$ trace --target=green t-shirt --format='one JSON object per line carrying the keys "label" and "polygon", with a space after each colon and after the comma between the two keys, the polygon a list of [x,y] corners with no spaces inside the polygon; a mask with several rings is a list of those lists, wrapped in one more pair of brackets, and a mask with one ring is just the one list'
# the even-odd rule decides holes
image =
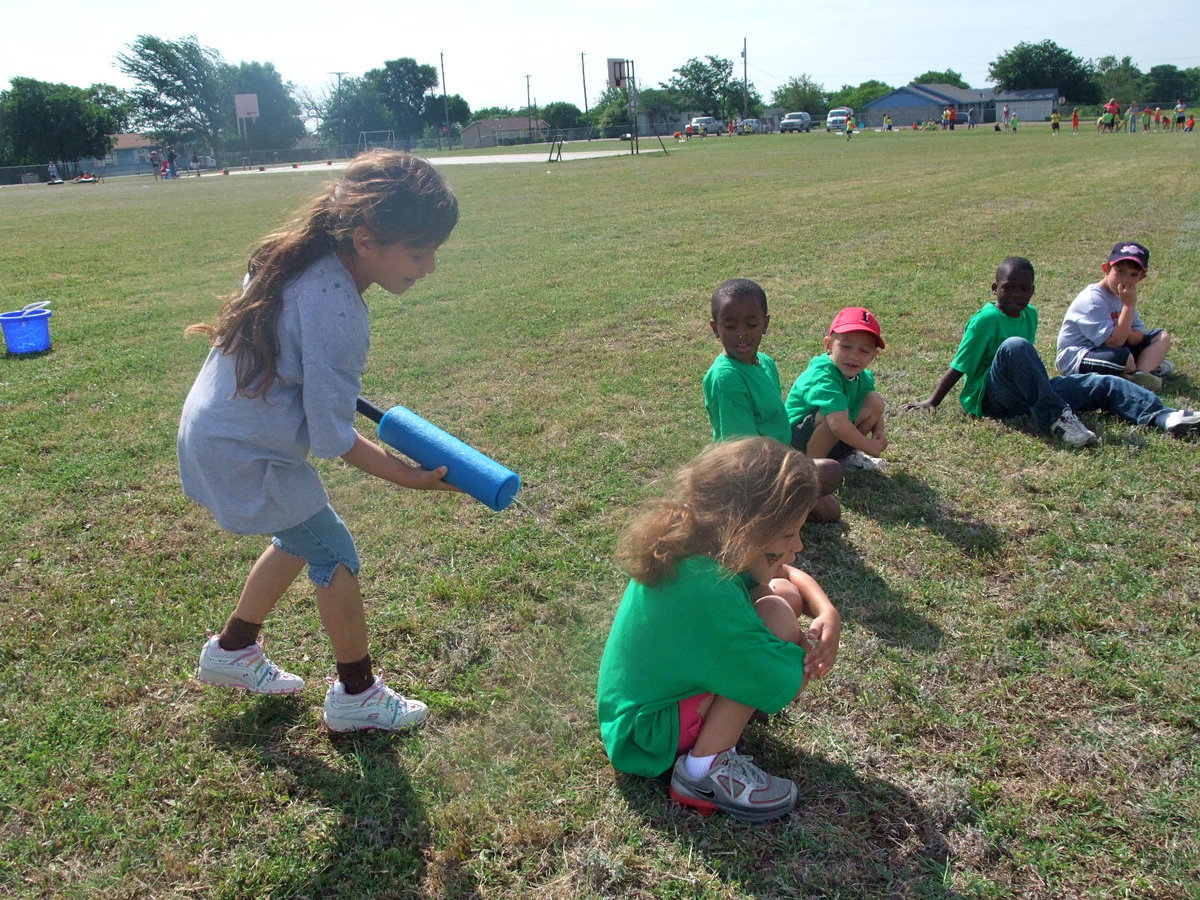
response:
{"label": "green t-shirt", "polygon": [[987,375],[998,348],[1008,338],[1021,337],[1034,344],[1037,330],[1037,309],[1029,305],[1016,317],[1007,315],[993,302],[989,302],[969,320],[956,354],[951,363],[951,368],[963,373],[965,379],[960,396],[961,407],[970,415],[981,416]]}
{"label": "green t-shirt", "polygon": [[766,436],[790,445],[791,429],[783,403],[780,378],[774,361],[760,351],[757,364],[743,363],[724,353],[717,357],[703,378],[705,405],[712,427],[714,441],[751,436]]}
{"label": "green t-shirt", "polygon": [[832,413],[846,411],[852,423],[860,413],[863,401],[867,394],[875,389],[874,375],[870,370],[864,370],[853,379],[846,379],[828,354],[823,354],[813,359],[805,371],[797,378],[788,394],[785,404],[790,426],[794,427],[806,416],[815,411],[827,416]]}
{"label": "green t-shirt", "polygon": [[675,579],[652,587],[631,580],[619,605],[600,665],[597,704],[601,735],[612,766],[621,771],[653,778],[668,770],[675,760],[679,739],[678,702],[707,691],[771,713],[782,710],[794,697],[803,683],[804,649],[772,635],[755,611],[749,595],[748,578],[731,572],[709,557],[693,556],[679,562]]}

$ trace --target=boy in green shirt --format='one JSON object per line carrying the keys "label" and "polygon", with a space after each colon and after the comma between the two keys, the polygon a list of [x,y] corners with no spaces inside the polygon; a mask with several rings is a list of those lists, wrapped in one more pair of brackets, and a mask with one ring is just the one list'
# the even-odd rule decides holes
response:
{"label": "boy in green shirt", "polygon": [[[792,428],[783,403],[780,377],[774,360],[758,350],[770,321],[765,290],[750,279],[739,278],[727,281],[718,286],[712,295],[710,327],[722,344],[723,352],[715,359],[703,379],[705,405],[712,428],[714,442],[749,436],[770,437],[786,445],[792,445]],[[817,522],[837,522],[840,518],[840,505],[834,495],[842,480],[841,467],[829,460],[814,460],[821,494],[809,516]]]}
{"label": "boy in green shirt", "polygon": [[873,373],[867,367],[885,346],[878,321],[874,315],[863,307],[847,307],[837,313],[824,342],[827,353],[814,358],[804,373],[796,379],[788,395],[785,406],[792,429],[792,445],[810,457],[837,459],[845,470],[878,471],[886,465],[879,456],[887,446],[884,418],[885,405],[882,396],[876,391]]}

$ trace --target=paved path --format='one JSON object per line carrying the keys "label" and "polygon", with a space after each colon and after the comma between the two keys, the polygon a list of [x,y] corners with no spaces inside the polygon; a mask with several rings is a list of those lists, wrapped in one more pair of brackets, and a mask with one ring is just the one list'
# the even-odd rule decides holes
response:
{"label": "paved path", "polygon": [[[433,157],[428,160],[436,166],[506,163],[547,163],[551,152],[547,150],[539,153],[521,153],[473,156]],[[331,162],[299,164],[295,167],[288,165],[270,166],[265,169],[265,173],[328,170],[345,168],[349,163],[349,159]],[[563,150],[562,162],[581,159],[589,159],[631,155],[628,149],[583,151]],[[248,169],[229,167],[229,175],[256,174],[263,174],[256,166]],[[662,152],[657,149],[640,152]]]}

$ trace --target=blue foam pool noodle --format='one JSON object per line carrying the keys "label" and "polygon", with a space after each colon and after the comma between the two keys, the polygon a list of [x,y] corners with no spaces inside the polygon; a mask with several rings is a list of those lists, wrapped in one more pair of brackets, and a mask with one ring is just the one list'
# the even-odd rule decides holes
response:
{"label": "blue foam pool noodle", "polygon": [[395,406],[385,412],[359,397],[357,410],[377,422],[379,438],[428,470],[447,465],[446,481],[496,511],[501,511],[512,502],[520,488],[520,477],[514,472],[403,406]]}

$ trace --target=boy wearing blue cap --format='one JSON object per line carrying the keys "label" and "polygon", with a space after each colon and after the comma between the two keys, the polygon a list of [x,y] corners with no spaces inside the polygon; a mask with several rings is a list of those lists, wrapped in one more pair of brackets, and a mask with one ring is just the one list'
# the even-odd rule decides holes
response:
{"label": "boy wearing blue cap", "polygon": [[1162,378],[1174,373],[1174,365],[1165,357],[1171,345],[1171,336],[1162,329],[1148,330],[1138,313],[1139,285],[1147,276],[1150,254],[1144,245],[1130,240],[1116,243],[1102,270],[1105,277],[1080,292],[1068,307],[1057,340],[1056,367],[1065,375],[1093,373],[1118,375],[1157,393],[1162,388]]}
{"label": "boy wearing blue cap", "polygon": [[1007,420],[1029,415],[1038,431],[1051,434],[1073,448],[1099,445],[1100,439],[1077,418],[1076,411],[1101,410],[1136,424],[1160,429],[1177,438],[1200,430],[1200,413],[1165,406],[1154,392],[1114,375],[1087,373],[1050,378],[1035,348],[1037,311],[1030,303],[1036,285],[1033,264],[1023,257],[1009,257],[998,266],[991,289],[994,299],[971,317],[951,364],[928,399],[905,404],[903,410],[935,409],[960,379],[965,379],[959,400],[969,415]]}

